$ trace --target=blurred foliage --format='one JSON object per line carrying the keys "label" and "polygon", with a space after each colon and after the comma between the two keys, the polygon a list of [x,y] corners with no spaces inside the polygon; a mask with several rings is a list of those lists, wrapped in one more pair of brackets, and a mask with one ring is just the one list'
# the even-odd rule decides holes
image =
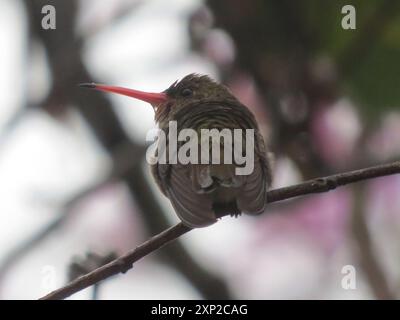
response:
{"label": "blurred foliage", "polygon": [[[356,101],[361,113],[365,120],[370,121],[377,119],[390,108],[398,108],[400,104],[400,91],[398,87],[400,80],[400,0],[386,0],[326,1],[314,0],[292,1],[248,1],[245,5],[239,1],[233,1],[231,5],[241,9],[227,8],[230,17],[221,19],[234,19],[236,14],[239,19],[245,18],[249,30],[236,32],[243,35],[241,41],[247,42],[249,48],[253,46],[252,41],[263,41],[256,44],[258,50],[271,55],[305,54],[308,58],[328,57],[334,64],[338,72],[341,88]],[[340,26],[343,16],[342,7],[351,4],[356,8],[356,30],[345,30]],[[210,4],[213,8],[224,5],[225,1],[216,1],[220,4]],[[250,32],[254,37],[249,37]],[[247,36],[248,40],[242,39]]]}
{"label": "blurred foliage", "polygon": [[[367,121],[373,121],[392,108],[400,108],[400,92],[399,88],[400,78],[400,1],[381,1],[377,0],[361,1],[338,1],[326,2],[311,0],[301,2],[305,13],[303,21],[308,30],[314,30],[317,38],[316,54],[329,55],[337,64],[342,73],[344,89],[357,101],[362,115]],[[357,30],[343,30],[340,26],[342,17],[341,8],[347,4],[352,4],[356,9]]]}
{"label": "blurred foliage", "polygon": [[400,105],[400,92],[399,88],[400,80],[400,65],[398,62],[400,55],[400,50],[393,48],[375,46],[368,54],[368,56],[363,62],[358,69],[348,80],[349,87],[354,91],[353,94],[359,101],[359,105],[364,116],[370,121],[376,121],[376,118],[384,114],[390,109],[396,108],[399,109]]}

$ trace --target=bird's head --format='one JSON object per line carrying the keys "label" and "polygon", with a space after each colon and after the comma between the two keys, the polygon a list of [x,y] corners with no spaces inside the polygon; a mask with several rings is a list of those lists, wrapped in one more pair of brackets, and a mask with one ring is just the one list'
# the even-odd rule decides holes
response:
{"label": "bird's head", "polygon": [[160,122],[169,121],[173,116],[174,113],[183,108],[192,105],[197,102],[206,101],[217,101],[236,100],[229,90],[224,86],[216,82],[205,75],[190,74],[172,84],[169,88],[159,93],[154,93],[146,92],[120,87],[92,83],[86,84],[81,84],[81,86],[128,96],[150,103],[153,107],[155,111],[155,121]]}

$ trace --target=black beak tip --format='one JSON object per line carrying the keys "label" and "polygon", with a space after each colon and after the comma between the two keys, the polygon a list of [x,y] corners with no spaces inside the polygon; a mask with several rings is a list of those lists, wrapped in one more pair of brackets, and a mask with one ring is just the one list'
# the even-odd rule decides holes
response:
{"label": "black beak tip", "polygon": [[80,87],[85,88],[95,89],[96,87],[97,86],[93,83],[82,83],[77,85]]}

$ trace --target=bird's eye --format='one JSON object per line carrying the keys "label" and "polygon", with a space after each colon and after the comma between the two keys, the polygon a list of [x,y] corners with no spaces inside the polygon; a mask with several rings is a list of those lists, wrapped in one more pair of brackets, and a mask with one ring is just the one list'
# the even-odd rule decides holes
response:
{"label": "bird's eye", "polygon": [[185,97],[191,96],[193,93],[193,91],[189,88],[185,88],[181,91],[181,95]]}

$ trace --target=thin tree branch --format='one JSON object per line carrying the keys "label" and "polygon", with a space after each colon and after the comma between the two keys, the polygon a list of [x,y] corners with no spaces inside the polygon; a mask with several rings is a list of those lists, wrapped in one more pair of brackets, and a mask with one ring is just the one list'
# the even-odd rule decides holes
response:
{"label": "thin tree branch", "polygon": [[[111,171],[107,176],[73,195],[58,207],[60,212],[58,213],[56,217],[40,230],[24,240],[14,248],[9,251],[1,260],[0,265],[0,298],[1,296],[1,286],[2,282],[13,265],[14,265],[27,254],[33,250],[50,235],[61,227],[70,217],[74,212],[75,207],[82,201],[105,186],[119,181],[136,165],[142,163],[142,158],[132,155],[134,151],[129,143],[121,144],[121,145],[115,152],[113,155],[114,162]],[[143,152],[140,154],[144,153],[145,148],[143,146]],[[1,134],[0,136],[0,144],[1,142]]]}
{"label": "thin tree branch", "polygon": [[0,293],[1,291],[1,285],[9,270],[21,259],[35,248],[51,234],[62,226],[70,217],[74,212],[76,205],[91,194],[95,192],[111,181],[111,179],[107,178],[106,179],[96,183],[82,190],[73,196],[60,206],[61,210],[56,217],[40,230],[21,242],[16,247],[12,249],[1,259],[0,266]]}
{"label": "thin tree branch", "polygon": [[[61,288],[56,290],[41,298],[41,300],[46,300],[63,299],[77,292],[119,273],[125,273],[132,267],[134,263],[144,257],[192,230],[191,228],[180,223],[160,233],[119,258],[85,275],[80,277]],[[309,194],[326,192],[337,187],[364,180],[400,173],[400,160],[389,164],[376,166],[315,179],[291,186],[268,191],[268,201],[269,203],[288,199]]]}
{"label": "thin tree branch", "polygon": [[46,300],[63,299],[100,281],[119,273],[124,273],[131,269],[133,263],[144,257],[191,230],[191,228],[180,223],[160,233],[119,258],[89,273],[74,280],[64,287],[54,291],[41,299]]}

